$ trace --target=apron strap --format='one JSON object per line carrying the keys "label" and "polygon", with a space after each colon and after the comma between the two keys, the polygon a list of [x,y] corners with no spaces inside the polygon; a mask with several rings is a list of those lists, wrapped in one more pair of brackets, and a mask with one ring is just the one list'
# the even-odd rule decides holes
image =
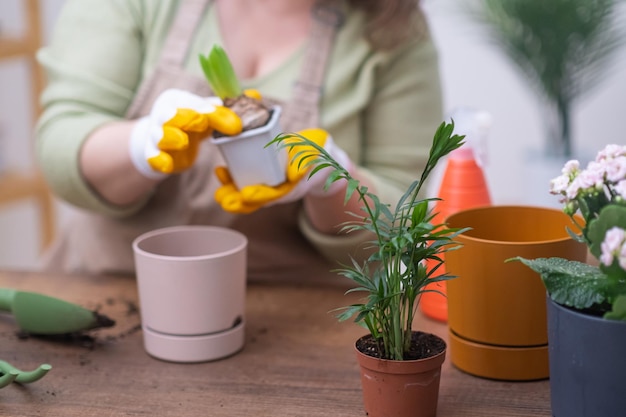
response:
{"label": "apron strap", "polygon": [[204,14],[204,9],[214,0],[181,0],[180,4],[166,38],[154,72],[144,80],[139,87],[131,104],[126,112],[126,118],[131,119],[141,116],[141,112],[150,101],[156,97],[160,92],[154,89],[159,85],[158,80],[162,71],[169,72],[176,71],[184,66],[195,31]]}
{"label": "apron strap", "polygon": [[321,0],[316,2],[312,10],[313,23],[302,63],[299,76],[293,87],[291,99],[284,110],[281,120],[281,125],[285,131],[293,131],[313,127],[318,127],[320,123],[319,110],[327,64],[331,54],[334,40],[336,33],[343,23],[345,18],[342,10],[336,5],[331,2]]}
{"label": "apron strap", "polygon": [[194,34],[202,18],[205,9],[213,0],[183,0],[180,3],[178,12],[165,40],[159,63],[178,67],[182,67],[187,57]]}

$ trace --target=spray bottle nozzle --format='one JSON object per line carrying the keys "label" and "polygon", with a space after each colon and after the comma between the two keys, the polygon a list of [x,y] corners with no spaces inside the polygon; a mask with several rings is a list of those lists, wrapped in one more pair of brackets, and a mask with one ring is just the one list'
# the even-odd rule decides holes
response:
{"label": "spray bottle nozzle", "polygon": [[453,152],[450,156],[451,158],[468,159],[475,158],[478,165],[482,167],[486,162],[487,137],[492,125],[492,117],[490,113],[483,111],[467,107],[461,107],[456,109],[452,112],[450,117],[454,122],[454,134],[465,135],[465,145]]}

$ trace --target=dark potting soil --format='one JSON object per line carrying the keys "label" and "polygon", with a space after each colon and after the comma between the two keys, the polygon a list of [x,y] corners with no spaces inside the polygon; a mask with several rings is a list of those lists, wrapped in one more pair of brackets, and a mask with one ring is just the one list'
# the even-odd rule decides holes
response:
{"label": "dark potting soil", "polygon": [[[405,353],[404,360],[416,360],[423,359],[434,356],[442,352],[446,349],[446,344],[442,339],[435,335],[419,331],[413,331],[410,345],[409,352]],[[361,352],[369,356],[377,358],[384,358],[380,348],[382,345],[382,340],[378,341],[373,336],[369,335],[359,339],[356,344],[356,348]]]}

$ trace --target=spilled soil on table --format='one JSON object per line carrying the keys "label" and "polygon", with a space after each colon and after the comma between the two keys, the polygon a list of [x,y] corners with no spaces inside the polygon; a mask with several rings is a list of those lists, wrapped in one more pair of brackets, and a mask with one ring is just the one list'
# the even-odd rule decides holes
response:
{"label": "spilled soil on table", "polygon": [[108,298],[103,304],[96,305],[92,310],[97,317],[99,326],[93,329],[84,331],[71,333],[50,335],[31,334],[18,330],[14,333],[18,338],[22,340],[34,339],[54,343],[80,347],[91,350],[95,349],[100,345],[115,342],[141,330],[141,326],[139,314],[139,309],[135,302],[123,299]]}

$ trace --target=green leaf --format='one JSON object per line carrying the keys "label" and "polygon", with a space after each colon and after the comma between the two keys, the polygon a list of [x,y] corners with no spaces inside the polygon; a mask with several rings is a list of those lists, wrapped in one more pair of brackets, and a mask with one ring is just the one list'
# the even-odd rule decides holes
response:
{"label": "green leaf", "polygon": [[626,321],[626,295],[621,295],[616,298],[614,302],[612,307],[612,311],[608,312],[604,315],[604,318],[616,320]]}
{"label": "green leaf", "polygon": [[398,207],[404,207],[406,203],[406,200],[410,198],[414,192],[414,190],[418,187],[419,183],[419,181],[415,180],[417,181],[413,181],[401,197],[397,204]]}
{"label": "green leaf", "polygon": [[338,321],[344,321],[348,320],[354,316],[354,315],[359,313],[363,311],[364,307],[362,304],[353,304],[355,305],[348,306],[341,309],[342,310],[344,310],[339,314],[337,316]]}
{"label": "green leaf", "polygon": [[354,179],[349,179],[348,181],[344,203],[345,204],[349,200],[350,200],[352,196],[356,190],[359,185],[358,181],[352,180]]}
{"label": "green leaf", "polygon": [[423,222],[428,212],[428,201],[422,201],[415,205],[413,209],[412,216],[412,223],[414,224],[418,224]]}
{"label": "green leaf", "polygon": [[539,274],[551,298],[559,304],[579,309],[589,308],[596,304],[601,304],[606,301],[611,291],[608,277],[597,267],[583,263],[559,258],[539,258],[532,260],[517,257],[510,259],[520,261]]}
{"label": "green leaf", "polygon": [[207,80],[210,86],[216,95],[223,99],[230,98],[235,98],[243,94],[243,92],[235,73],[229,58],[223,48],[215,44],[207,56],[199,55],[200,64]]}
{"label": "green leaf", "polygon": [[626,229],[626,206],[609,205],[601,209],[597,218],[589,222],[587,236],[592,243],[590,247],[591,253],[598,258],[601,256],[601,245],[605,237],[606,232],[617,225],[621,225],[622,229]]}

